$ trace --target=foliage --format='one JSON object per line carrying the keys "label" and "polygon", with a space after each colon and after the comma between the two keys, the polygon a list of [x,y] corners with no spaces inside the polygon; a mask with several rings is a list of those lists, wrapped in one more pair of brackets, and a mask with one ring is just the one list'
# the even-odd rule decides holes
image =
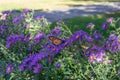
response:
{"label": "foliage", "polygon": [[[56,27],[52,28],[50,27],[52,23],[47,21],[44,17],[39,16],[35,18],[33,16],[33,12],[29,10],[25,9],[19,14],[14,15],[10,16],[13,11],[6,11],[2,12],[0,23],[0,75],[0,79],[11,80],[33,80],[45,80],[55,80],[70,79],[91,80],[118,80],[120,79],[119,74],[120,76],[120,38],[120,23],[120,19],[111,17],[105,21],[102,25],[103,26],[100,25],[101,30],[97,30],[95,27],[97,26],[93,23],[90,23],[85,27],[87,31],[81,29],[73,32],[63,21],[59,21],[56,23]],[[109,32],[109,34],[105,35],[103,34],[106,33]],[[57,44],[56,42],[57,39]]]}

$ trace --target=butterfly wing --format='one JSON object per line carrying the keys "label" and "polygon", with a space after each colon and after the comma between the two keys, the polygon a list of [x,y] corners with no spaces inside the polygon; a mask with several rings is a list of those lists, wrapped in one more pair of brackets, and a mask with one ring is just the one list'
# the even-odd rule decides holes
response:
{"label": "butterfly wing", "polygon": [[53,44],[57,46],[58,45],[62,44],[63,42],[64,41],[58,38],[55,38],[52,42]]}
{"label": "butterfly wing", "polygon": [[54,36],[49,36],[49,38],[52,42],[54,40]]}
{"label": "butterfly wing", "polygon": [[62,44],[63,42],[64,41],[60,39],[53,36],[49,36],[49,38],[52,42],[52,44],[57,45],[55,46]]}

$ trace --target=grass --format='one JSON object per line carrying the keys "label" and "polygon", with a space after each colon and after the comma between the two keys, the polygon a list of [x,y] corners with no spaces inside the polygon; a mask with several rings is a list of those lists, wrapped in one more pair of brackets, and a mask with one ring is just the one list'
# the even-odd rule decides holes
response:
{"label": "grass", "polygon": [[[68,22],[66,22],[67,26],[72,27],[70,28],[74,27],[74,30],[72,29],[74,31],[78,30],[79,29],[83,29],[84,30],[86,26],[89,22],[93,22],[96,26],[97,29],[99,29],[102,23],[106,21],[107,18],[112,17],[116,18],[120,17],[120,12],[116,12],[118,13],[105,14],[93,15],[92,15],[85,17],[77,17],[70,19],[66,19],[64,20]],[[73,27],[73,25],[74,25],[74,26]]]}
{"label": "grass", "polygon": [[[66,19],[64,20],[66,25],[69,27],[72,32],[74,32],[80,30],[80,29],[88,32],[90,31],[87,29],[86,30],[86,25],[91,22],[95,24],[95,29],[99,30],[101,34],[102,32],[102,35],[106,35],[106,37],[111,33],[101,30],[101,25],[102,27],[103,22],[105,22],[107,18],[111,17],[118,18],[119,17],[120,19],[120,12],[118,12],[116,13],[106,14],[92,15],[84,17],[77,17],[69,19]],[[51,25],[53,26],[56,24]]]}
{"label": "grass", "polygon": [[8,10],[17,9],[17,10],[26,8],[38,10],[52,10],[61,8],[65,8],[71,6],[80,5],[78,6],[82,5],[85,5],[94,3],[98,1],[120,1],[118,0],[90,0],[92,1],[88,0],[0,0],[0,11]]}

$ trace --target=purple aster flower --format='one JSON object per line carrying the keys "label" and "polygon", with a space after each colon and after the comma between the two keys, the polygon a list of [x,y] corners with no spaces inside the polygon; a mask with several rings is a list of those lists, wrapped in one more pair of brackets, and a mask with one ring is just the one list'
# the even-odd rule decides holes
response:
{"label": "purple aster flower", "polygon": [[110,50],[111,48],[112,42],[110,41],[106,41],[105,45],[104,46],[105,50]]}
{"label": "purple aster flower", "polygon": [[87,28],[93,28],[95,25],[93,23],[89,23],[86,27]]}
{"label": "purple aster flower", "polygon": [[95,54],[90,54],[89,58],[88,56],[88,61],[92,63],[96,62],[95,61]]}
{"label": "purple aster flower", "polygon": [[32,34],[28,33],[24,39],[24,41],[23,39],[24,43],[28,43],[31,39],[31,36],[30,35]]}
{"label": "purple aster flower", "polygon": [[83,38],[83,34],[84,36],[85,32],[81,30],[80,30],[76,32],[70,37],[72,38],[70,38],[72,43],[77,40],[79,39],[82,40]]}
{"label": "purple aster flower", "polygon": [[41,19],[45,17],[43,16],[38,16],[34,19],[37,21],[41,20]]}
{"label": "purple aster flower", "polygon": [[40,73],[43,67],[41,64],[35,64],[37,65],[33,67],[33,72],[36,73]]}
{"label": "purple aster flower", "polygon": [[92,53],[96,54],[100,48],[97,46],[93,46],[90,48]]}
{"label": "purple aster flower", "polygon": [[111,47],[111,51],[115,53],[117,53],[118,52],[120,48],[120,44],[116,41],[112,43]]}
{"label": "purple aster flower", "polygon": [[108,39],[108,40],[112,41],[110,40],[114,40],[118,37],[114,34],[111,34]]}
{"label": "purple aster flower", "polygon": [[13,68],[13,67],[12,63],[8,63],[6,67],[6,73],[9,74],[12,72]]}
{"label": "purple aster flower", "polygon": [[98,40],[100,40],[102,36],[101,36],[97,30],[95,30],[93,36],[94,34],[94,38]]}
{"label": "purple aster flower", "polygon": [[26,69],[27,65],[28,64],[23,64],[18,67],[21,71],[24,71]]}
{"label": "purple aster flower", "polygon": [[99,63],[104,61],[104,58],[102,56],[98,56],[97,58],[96,56],[96,62]]}
{"label": "purple aster flower", "polygon": [[105,51],[102,49],[100,50],[96,53],[96,59],[97,63],[102,62],[104,61]]}
{"label": "purple aster flower", "polygon": [[61,64],[60,66],[60,63],[56,63],[56,67],[59,68],[60,68]]}
{"label": "purple aster flower", "polygon": [[36,66],[38,61],[35,61],[38,59],[34,60],[33,60],[28,67],[30,71],[31,70],[32,70],[34,66]]}
{"label": "purple aster flower", "polygon": [[22,43],[24,39],[24,35],[23,34],[17,35],[18,34],[13,34],[8,37],[7,38],[6,47],[9,48],[11,48],[9,47],[16,44],[16,41],[21,41]]}
{"label": "purple aster flower", "polygon": [[27,9],[23,9],[23,14],[27,14],[32,10]]}
{"label": "purple aster flower", "polygon": [[47,53],[39,52],[40,53],[35,53],[26,58],[21,65],[20,67],[19,65],[19,69],[23,71],[24,70],[27,68],[30,70],[32,70],[36,71],[36,69],[35,68],[39,61],[41,61],[43,59],[48,57],[48,54]]}
{"label": "purple aster flower", "polygon": [[45,37],[45,34],[42,32],[40,33],[36,35],[35,34],[34,41],[36,43],[41,42],[39,41]]}
{"label": "purple aster flower", "polygon": [[22,17],[21,15],[13,19],[12,23],[14,24],[18,24],[19,23],[23,20],[23,15]]}
{"label": "purple aster flower", "polygon": [[0,28],[0,34],[4,34],[9,28],[9,26],[3,25],[1,25]]}
{"label": "purple aster flower", "polygon": [[47,44],[45,48],[46,48],[46,50],[51,52],[51,50],[53,47],[53,45],[49,44]]}
{"label": "purple aster flower", "polygon": [[3,14],[7,14],[7,16],[10,12],[11,11],[7,10],[2,12]]}
{"label": "purple aster flower", "polygon": [[71,44],[72,44],[72,43],[71,39],[67,38],[66,38],[63,43],[63,44],[60,45],[61,49],[63,49],[67,46]]}
{"label": "purple aster flower", "polygon": [[25,58],[25,59],[22,64],[25,65],[23,64],[28,65],[29,65],[29,63],[33,60],[35,55],[31,55],[30,57]]}
{"label": "purple aster flower", "polygon": [[86,51],[85,49],[85,56],[88,56],[86,57],[90,56],[91,52],[90,48],[89,47]]}
{"label": "purple aster flower", "polygon": [[56,28],[52,29],[51,33],[53,34],[51,35],[58,36],[61,34],[62,30],[61,31],[60,27],[54,27]]}
{"label": "purple aster flower", "polygon": [[10,48],[11,47],[11,43],[9,41],[8,43],[7,41],[6,48]]}
{"label": "purple aster flower", "polygon": [[85,40],[89,42],[94,42],[94,40],[91,36],[86,34],[87,35],[84,35]]}
{"label": "purple aster flower", "polygon": [[102,30],[106,30],[109,26],[108,27],[108,23],[103,23],[102,28]]}
{"label": "purple aster flower", "polygon": [[114,19],[115,18],[111,17],[107,19],[106,22],[110,23],[114,21]]}

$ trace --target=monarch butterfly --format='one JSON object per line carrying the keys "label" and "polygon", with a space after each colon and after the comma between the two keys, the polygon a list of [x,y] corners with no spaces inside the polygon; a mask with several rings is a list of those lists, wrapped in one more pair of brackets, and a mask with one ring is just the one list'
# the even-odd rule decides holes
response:
{"label": "monarch butterfly", "polygon": [[58,38],[53,36],[49,36],[49,39],[53,42],[51,43],[57,46],[63,43],[64,41]]}

